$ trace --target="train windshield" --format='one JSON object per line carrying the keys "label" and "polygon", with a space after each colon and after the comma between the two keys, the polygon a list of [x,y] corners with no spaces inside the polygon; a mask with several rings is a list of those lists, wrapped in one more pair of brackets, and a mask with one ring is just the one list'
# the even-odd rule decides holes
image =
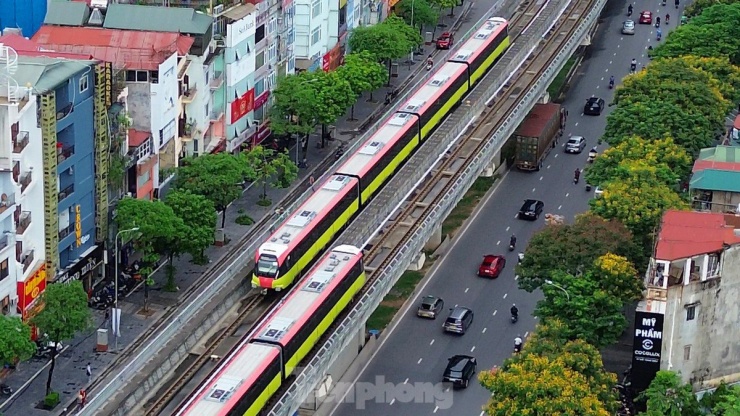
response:
{"label": "train windshield", "polygon": [[262,254],[259,258],[257,262],[256,269],[256,274],[261,277],[270,277],[274,278],[278,276],[277,275],[279,268],[278,260],[275,256]]}

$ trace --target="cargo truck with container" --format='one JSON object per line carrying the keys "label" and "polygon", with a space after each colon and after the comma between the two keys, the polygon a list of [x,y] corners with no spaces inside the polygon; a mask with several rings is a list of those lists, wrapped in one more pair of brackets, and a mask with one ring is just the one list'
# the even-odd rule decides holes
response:
{"label": "cargo truck with container", "polygon": [[544,159],[556,145],[565,123],[566,113],[559,104],[551,103],[536,104],[514,133],[514,137],[516,145],[516,165],[519,169],[527,171],[535,171],[542,168]]}

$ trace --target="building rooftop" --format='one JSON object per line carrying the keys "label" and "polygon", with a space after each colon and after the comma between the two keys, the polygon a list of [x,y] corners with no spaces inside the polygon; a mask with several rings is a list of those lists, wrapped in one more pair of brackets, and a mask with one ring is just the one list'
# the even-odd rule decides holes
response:
{"label": "building rooftop", "polygon": [[33,88],[34,93],[41,94],[51,91],[61,84],[65,82],[71,77],[97,63],[97,61],[91,60],[79,60],[44,57],[19,56],[17,70],[13,77],[20,87],[29,86]]}
{"label": "building rooftop", "polygon": [[199,35],[205,34],[212,26],[214,18],[191,8],[168,7],[126,4],[117,4],[113,3],[108,6],[103,27],[109,29],[123,29],[144,31],[181,33]]}
{"label": "building rooftop", "polygon": [[730,214],[670,210],[665,213],[663,217],[654,256],[656,260],[672,261],[692,257],[698,255],[720,251],[725,244],[731,245],[740,243],[740,235],[736,234],[735,230],[740,224],[740,217]]}
{"label": "building rooftop", "polygon": [[38,44],[31,40],[16,34],[10,34],[6,35],[0,36],[0,43],[1,43],[14,49],[19,56],[29,56],[42,57],[87,60],[93,60],[92,56],[88,54],[73,54],[48,50],[41,48]]}
{"label": "building rooftop", "polygon": [[193,38],[175,33],[132,31],[85,27],[49,26],[43,25],[33,38],[33,41],[46,48],[68,53],[89,54],[100,61],[109,62],[119,68],[146,70],[157,70],[159,65],[175,52],[179,55],[186,55],[194,42]]}
{"label": "building rooftop", "polygon": [[694,173],[707,169],[725,170],[734,171],[740,171],[740,148],[732,146],[716,146],[716,147],[701,149],[700,154],[695,163],[693,169]]}
{"label": "building rooftop", "polygon": [[90,9],[86,3],[81,2],[59,1],[52,1],[48,3],[48,8],[44,24],[51,25],[74,26],[82,26],[87,23],[90,16]]}
{"label": "building rooftop", "polygon": [[693,174],[689,184],[689,189],[696,189],[712,191],[740,192],[740,171],[712,169],[703,169]]}
{"label": "building rooftop", "polygon": [[135,130],[137,129],[128,129],[129,141],[129,147],[137,147],[144,143],[151,135],[150,132]]}

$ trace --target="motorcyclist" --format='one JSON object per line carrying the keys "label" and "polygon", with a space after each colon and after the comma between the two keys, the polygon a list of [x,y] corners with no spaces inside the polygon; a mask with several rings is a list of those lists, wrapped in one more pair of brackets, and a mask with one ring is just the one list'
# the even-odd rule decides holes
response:
{"label": "motorcyclist", "polygon": [[659,40],[660,40],[662,36],[662,32],[661,29],[657,29],[656,33],[658,41]]}
{"label": "motorcyclist", "polygon": [[656,18],[656,27],[660,26],[660,21],[661,21],[659,16],[657,17]]}
{"label": "motorcyclist", "polygon": [[432,56],[428,56],[426,63],[427,68],[430,69],[433,67],[434,63]]}
{"label": "motorcyclist", "polygon": [[520,336],[517,336],[514,341],[515,345],[514,344],[515,352],[520,352],[522,347],[523,341]]}
{"label": "motorcyclist", "polygon": [[637,61],[634,57],[631,62],[631,69],[634,71],[636,68],[637,65]]}
{"label": "motorcyclist", "polygon": [[628,7],[628,15],[632,15],[633,11],[633,6],[631,3]]}
{"label": "motorcyclist", "polygon": [[510,245],[511,247],[515,247],[516,246],[516,242],[517,240],[515,235],[513,233],[512,236],[510,238]]}
{"label": "motorcyclist", "polygon": [[609,84],[611,88],[612,87],[613,87],[615,83],[615,79],[614,76],[610,76]]}
{"label": "motorcyclist", "polygon": [[665,17],[665,23],[668,24],[670,19],[670,14],[666,14]]}
{"label": "motorcyclist", "polygon": [[517,318],[518,318],[518,309],[514,303],[511,308],[511,313],[512,317]]}
{"label": "motorcyclist", "polygon": [[581,171],[579,170],[581,169],[576,168],[574,175],[574,181],[577,183],[579,180]]}

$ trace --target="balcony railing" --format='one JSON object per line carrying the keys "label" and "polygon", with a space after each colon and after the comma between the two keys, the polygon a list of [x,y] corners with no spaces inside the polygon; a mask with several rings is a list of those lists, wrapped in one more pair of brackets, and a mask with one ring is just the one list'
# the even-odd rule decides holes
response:
{"label": "balcony railing", "polygon": [[66,237],[75,232],[75,226],[74,224],[70,224],[67,228],[60,230],[58,234],[59,240],[61,240]]}
{"label": "balcony railing", "polygon": [[62,148],[58,148],[57,153],[57,157],[58,163],[61,163],[69,158],[74,155],[74,150],[75,150],[74,146],[67,146],[69,147]]}
{"label": "balcony railing", "polygon": [[58,195],[58,201],[61,202],[68,197],[74,193],[74,186],[73,184],[69,186],[60,191]]}
{"label": "balcony railing", "polygon": [[0,198],[0,214],[4,212],[15,205],[15,193],[11,193],[9,194],[2,194]]}
{"label": "balcony railing", "polygon": [[57,109],[56,117],[57,121],[60,121],[68,116],[72,111],[73,106],[71,102],[65,106]]}
{"label": "balcony railing", "polygon": [[24,234],[24,233],[30,225],[32,220],[31,211],[22,211],[22,212],[17,222],[16,227],[16,233],[20,235]]}
{"label": "balcony railing", "polygon": [[25,272],[30,267],[34,260],[34,250],[29,250],[21,255],[21,259],[20,260],[23,266],[23,271]]}
{"label": "balcony railing", "polygon": [[197,89],[194,87],[193,87],[186,89],[182,94],[182,102],[186,104],[188,104],[192,103],[197,93]]}
{"label": "balcony railing", "polygon": [[220,121],[224,115],[224,112],[219,110],[212,110],[209,115],[209,119],[212,123]]}
{"label": "balcony railing", "polygon": [[29,143],[29,132],[25,131],[20,131],[17,136],[13,140],[13,153],[19,154],[24,150]]}
{"label": "balcony railing", "polygon": [[223,71],[215,71],[214,74],[213,78],[210,82],[209,85],[211,90],[216,90],[220,88],[223,83]]}
{"label": "balcony railing", "polygon": [[21,188],[21,192],[23,193],[31,183],[32,179],[32,171],[28,171],[23,173],[20,177],[19,184],[20,182]]}

